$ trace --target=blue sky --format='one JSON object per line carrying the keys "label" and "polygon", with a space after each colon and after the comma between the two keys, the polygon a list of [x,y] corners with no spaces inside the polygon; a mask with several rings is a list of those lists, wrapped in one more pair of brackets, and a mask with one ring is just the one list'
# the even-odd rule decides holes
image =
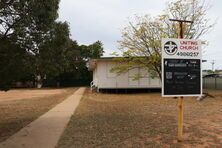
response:
{"label": "blue sky", "polygon": [[[140,15],[149,14],[153,16],[160,14],[165,7],[165,5],[168,0],[116,0],[61,0],[60,4],[59,15],[59,20],[69,22],[70,26],[71,34],[72,39],[77,40],[79,44],[90,44],[98,40],[102,41],[104,45],[105,52],[105,56],[110,56],[111,52],[118,51],[118,45],[117,40],[121,40],[121,31],[128,23],[129,18],[132,18],[135,14]],[[211,69],[211,64],[212,60],[215,60],[215,69],[222,69],[222,29],[222,1],[218,0],[209,0],[212,6],[207,15],[213,21],[217,20],[217,24],[211,32],[202,38],[209,41],[209,45],[204,49],[203,58],[208,60],[208,62],[202,65],[204,69]]]}

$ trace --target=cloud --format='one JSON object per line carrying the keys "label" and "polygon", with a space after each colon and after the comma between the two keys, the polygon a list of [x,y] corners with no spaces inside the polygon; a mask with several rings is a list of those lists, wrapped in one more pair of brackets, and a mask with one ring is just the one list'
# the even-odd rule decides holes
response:
{"label": "cloud", "polygon": [[[165,7],[165,4],[168,0],[119,0],[80,0],[76,1],[72,0],[61,0],[60,5],[59,16],[60,14],[59,20],[66,21],[70,23],[71,34],[73,39],[78,41],[81,44],[90,44],[100,39],[103,42],[106,53],[104,54],[107,56],[114,51],[117,51],[118,43],[117,45],[117,40],[121,39],[121,30],[126,26],[128,22],[128,18],[136,14],[140,15],[149,14],[153,16],[160,14]],[[221,47],[220,42],[220,38],[222,31],[220,26],[222,26],[221,18],[222,16],[221,9],[222,11],[222,1],[215,0],[211,0],[213,5],[208,14],[209,18],[218,18],[218,23],[215,28],[214,31],[205,37],[211,43],[207,48],[206,56],[205,54],[203,58],[209,59],[218,58],[222,54]],[[218,67],[222,68],[222,60],[220,65],[219,63]],[[214,52],[221,53],[221,54],[212,54]],[[213,55],[208,56],[209,53]]]}

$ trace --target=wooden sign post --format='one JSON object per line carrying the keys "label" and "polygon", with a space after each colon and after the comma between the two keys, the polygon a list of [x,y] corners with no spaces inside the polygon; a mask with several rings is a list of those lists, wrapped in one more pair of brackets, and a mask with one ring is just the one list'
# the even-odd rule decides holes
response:
{"label": "wooden sign post", "polygon": [[201,59],[201,52],[200,41],[193,40],[189,39],[183,39],[183,23],[192,23],[192,21],[180,20],[174,19],[170,19],[170,21],[175,21],[179,23],[179,29],[180,27],[178,38],[180,39],[162,39],[162,97],[178,97],[178,129],[177,138],[178,142],[183,141],[183,126],[184,104],[184,96],[202,96],[202,82]]}
{"label": "wooden sign post", "polygon": [[[183,114],[184,110],[184,103],[183,96],[181,96],[178,101],[178,111],[179,109],[178,116],[178,137],[177,135],[178,139],[177,138],[178,142],[182,142],[183,140],[183,118],[184,112]],[[183,39],[183,23],[194,23],[191,21],[187,21],[174,19],[170,19],[170,21],[175,21],[179,22],[179,27],[180,29],[179,34],[179,38]]]}

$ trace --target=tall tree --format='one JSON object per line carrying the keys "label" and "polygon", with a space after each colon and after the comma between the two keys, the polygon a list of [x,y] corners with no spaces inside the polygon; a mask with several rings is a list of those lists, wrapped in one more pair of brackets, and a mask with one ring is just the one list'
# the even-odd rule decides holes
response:
{"label": "tall tree", "polygon": [[93,43],[87,46],[88,45],[82,45],[80,46],[81,54],[83,57],[87,59],[92,58],[98,58],[102,56],[104,52],[103,45],[101,41],[97,41]]}
{"label": "tall tree", "polygon": [[4,38],[11,38],[15,41],[14,42],[27,49],[28,50],[32,50],[33,52],[37,49],[39,44],[42,43],[43,39],[47,34],[48,36],[48,29],[50,29],[53,25],[55,20],[57,19],[58,15],[57,11],[58,9],[59,0],[46,0],[48,1],[40,0],[1,0],[0,4],[0,16],[1,36],[0,34],[1,39]]}
{"label": "tall tree", "polygon": [[45,42],[40,46],[39,47],[38,53],[35,54],[35,63],[36,69],[35,74],[37,74],[40,79],[42,82],[41,78],[46,77],[59,77],[60,73],[63,73],[68,63],[67,64],[66,54],[68,49],[71,45],[69,35],[69,27],[67,23],[65,21],[64,23],[60,22],[56,22],[52,28],[50,30],[49,36],[45,38]]}
{"label": "tall tree", "polygon": [[103,55],[104,51],[103,49],[103,45],[101,41],[96,41],[96,42],[88,46],[89,53],[88,57],[91,58],[99,58]]}
{"label": "tall tree", "polygon": [[[93,43],[87,46],[88,45],[82,45],[77,48],[78,49],[80,53],[80,58],[79,56],[78,61],[74,62],[79,64],[76,65],[76,71],[75,78],[76,82],[79,82],[78,84],[82,85],[85,84],[89,84],[92,79],[92,72],[89,71],[87,67],[87,63],[89,59],[96,58],[101,58],[99,57],[103,56],[104,51],[102,42],[101,41],[97,41]],[[84,83],[79,83],[81,82],[79,81],[83,82]]]}
{"label": "tall tree", "polygon": [[207,9],[208,11],[209,5],[205,1],[203,2],[199,0],[178,0],[169,3],[166,8],[163,12],[163,14],[156,17],[152,17],[148,15],[142,16],[136,16],[134,21],[129,22],[129,25],[123,30],[122,35],[122,40],[119,41],[120,49],[122,52],[123,57],[128,57],[126,58],[117,58],[116,61],[129,64],[121,66],[121,64],[112,70],[118,73],[122,73],[127,71],[135,67],[142,67],[147,68],[154,76],[158,76],[161,80],[161,38],[177,38],[178,34],[178,27],[176,24],[169,21],[170,18],[185,20],[193,21],[192,25],[184,25],[184,37],[188,39],[200,39],[204,34],[208,33],[213,26],[206,17]]}
{"label": "tall tree", "polygon": [[[25,64],[29,64],[29,61],[23,62],[24,58],[22,57],[30,55],[35,55],[39,53],[39,47],[44,44],[46,36],[50,36],[49,31],[53,26],[55,21],[58,16],[57,12],[58,8],[59,0],[46,0],[48,1],[42,0],[0,0],[0,40],[1,44],[0,49],[0,65],[4,64],[3,69],[0,72],[1,89],[2,88],[7,85],[8,86],[15,81],[17,76],[23,74],[19,66],[14,66],[19,63],[24,65],[20,67],[26,67]],[[5,61],[10,60],[10,64],[6,64]],[[14,73],[11,73],[11,69],[13,69]],[[18,56],[14,58],[13,54]],[[13,76],[15,73],[16,77]]]}
{"label": "tall tree", "polygon": [[44,50],[42,50],[43,52],[39,54],[42,58],[41,68],[42,68],[41,74],[42,76],[46,75],[46,79],[44,85],[51,86],[55,86],[55,82],[57,82],[57,84],[61,84],[61,86],[74,86],[85,85],[89,84],[92,78],[92,74],[88,71],[87,67],[87,63],[90,58],[98,58],[103,55],[104,50],[103,52],[102,42],[98,41],[89,45],[80,45],[75,41],[70,40],[67,33],[68,33],[65,28],[61,28],[62,32],[58,32],[58,39],[55,44],[50,42],[49,42]]}
{"label": "tall tree", "polygon": [[27,55],[25,51],[21,49],[18,45],[12,43],[11,41],[4,39],[5,40],[0,40],[0,80],[0,89],[7,90],[10,88],[10,84],[14,82],[15,80],[19,79],[24,72],[26,68],[24,65],[25,65],[25,60],[26,60],[28,55]]}

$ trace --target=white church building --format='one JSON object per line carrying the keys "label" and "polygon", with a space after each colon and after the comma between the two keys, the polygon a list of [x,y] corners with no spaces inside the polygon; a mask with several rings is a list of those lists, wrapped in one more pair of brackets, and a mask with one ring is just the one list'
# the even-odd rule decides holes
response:
{"label": "white church building", "polygon": [[[134,68],[125,73],[119,74],[114,73],[116,72],[111,72],[111,69],[116,66],[117,62],[111,57],[102,57],[104,58],[96,59],[91,59],[88,64],[88,69],[93,72],[93,80],[90,85],[92,90],[93,89],[97,88],[97,91],[104,89],[152,89],[161,88],[161,80],[158,78],[151,77],[150,73],[149,73],[148,69],[142,68]],[[140,78],[135,80],[135,75],[140,75]]]}

